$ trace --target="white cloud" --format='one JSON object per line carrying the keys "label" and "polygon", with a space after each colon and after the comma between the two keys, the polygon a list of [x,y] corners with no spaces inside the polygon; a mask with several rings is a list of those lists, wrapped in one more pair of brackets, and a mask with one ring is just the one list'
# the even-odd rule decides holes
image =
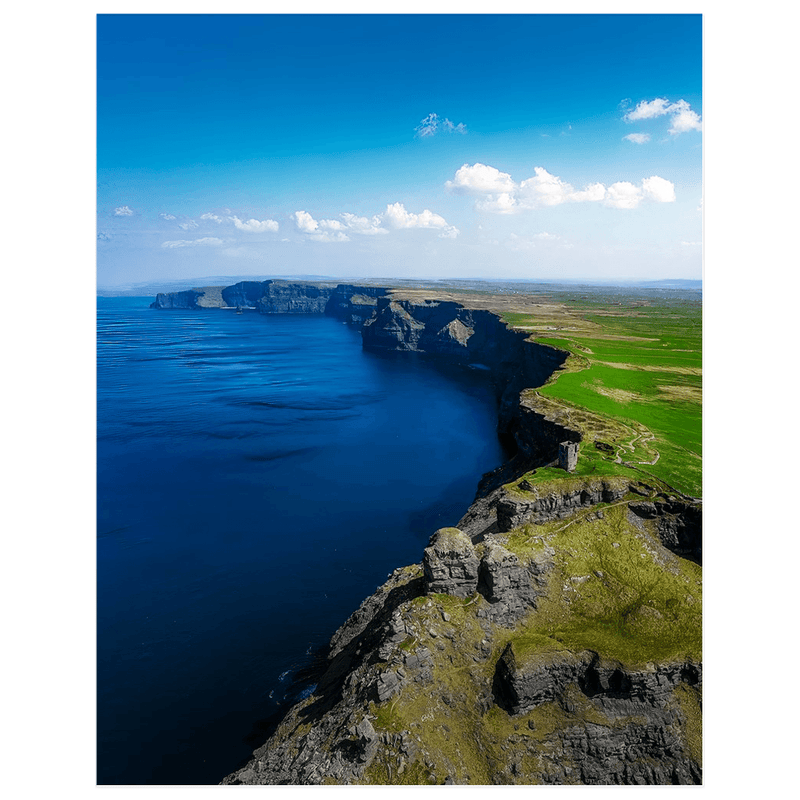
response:
{"label": "white cloud", "polygon": [[432,113],[422,120],[420,124],[415,130],[417,135],[422,138],[435,135],[435,133],[438,127],[438,115]]}
{"label": "white cloud", "polygon": [[651,101],[641,101],[634,110],[624,115],[624,119],[629,122],[658,117],[667,114],[670,105],[668,100],[664,98],[657,98]]}
{"label": "white cloud", "polygon": [[445,118],[443,125],[444,130],[448,132],[454,132],[464,134],[468,133],[466,127],[463,123],[453,124],[450,120]]}
{"label": "white cloud", "polygon": [[316,231],[318,227],[317,221],[313,219],[313,217],[305,211],[297,211],[292,216],[295,220],[296,226],[301,232],[308,233],[312,233]]}
{"label": "white cloud", "polygon": [[209,220],[214,221],[218,224],[222,223],[222,218],[212,213],[205,213],[200,216],[200,220]]}
{"label": "white cloud", "polygon": [[447,224],[444,218],[426,209],[420,214],[415,214],[406,210],[404,204],[397,202],[388,205],[383,215],[383,219],[392,227],[396,229],[421,227],[426,228],[434,227],[439,228],[444,228]]}
{"label": "white cloud", "polygon": [[198,246],[219,246],[224,243],[221,239],[213,237],[205,237],[195,240],[188,240],[166,241],[160,247],[167,248],[174,248]]}
{"label": "white cloud", "polygon": [[190,220],[180,223],[178,223],[179,227],[185,231],[193,230],[198,227],[198,223],[195,221],[190,219]]}
{"label": "white cloud", "polygon": [[657,98],[651,101],[641,101],[634,110],[627,113],[622,117],[624,121],[631,122],[659,117],[669,114],[672,118],[669,134],[674,135],[694,130],[702,131],[702,124],[700,116],[691,108],[689,103],[682,99],[672,104],[665,98]]}
{"label": "white cloud", "polygon": [[174,220],[176,219],[175,215],[170,214],[166,213],[160,213],[159,216],[163,219],[169,221]]}
{"label": "white cloud", "polygon": [[600,182],[591,183],[578,192],[570,184],[541,167],[534,167],[534,176],[517,184],[509,175],[487,165],[477,163],[471,166],[465,164],[457,171],[453,181],[446,181],[446,188],[461,194],[483,195],[476,202],[476,208],[480,211],[499,214],[513,214],[544,207],[549,207],[569,203],[597,202],[613,208],[628,209],[636,208],[643,198],[659,202],[671,202],[675,200],[674,184],[657,176],[644,179],[639,187],[625,181],[615,183],[607,188]]}
{"label": "white cloud", "polygon": [[347,228],[358,234],[367,235],[386,234],[390,232],[387,229],[381,226],[381,218],[378,214],[370,219],[366,217],[362,217],[346,212],[340,215],[344,221]]}
{"label": "white cloud", "polygon": [[622,138],[636,144],[643,144],[650,141],[650,135],[646,133],[632,133]]}
{"label": "white cloud", "polygon": [[442,119],[436,113],[432,113],[425,117],[415,129],[416,135],[421,138],[433,137],[440,129],[448,133],[454,133],[467,134],[466,126],[462,123],[455,124],[446,118]]}
{"label": "white cloud", "polygon": [[560,241],[561,237],[547,232],[541,232],[530,237],[526,238],[513,233],[510,234],[509,239],[506,244],[511,250],[518,251],[530,250],[535,249],[545,243]]}
{"label": "white cloud", "polygon": [[491,196],[485,199],[476,202],[476,206],[479,210],[492,213],[507,214],[515,213],[520,209],[515,198],[508,192],[504,192],[496,196]]}
{"label": "white cloud", "polygon": [[[254,219],[243,221],[235,216],[228,218],[234,222],[235,227],[240,230],[248,232],[258,233],[270,231],[274,232],[279,230],[279,224],[277,221],[269,219],[261,221]],[[215,219],[214,215],[204,215],[202,218],[210,217]]]}
{"label": "white cloud", "polygon": [[615,183],[608,187],[606,191],[606,195],[603,202],[607,206],[620,209],[634,209],[639,205],[643,197],[642,189],[628,182],[624,181]]}
{"label": "white cloud", "polygon": [[304,211],[297,211],[292,216],[295,220],[297,228],[311,239],[315,241],[328,242],[342,242],[349,241],[347,234],[337,229],[337,226],[344,227],[338,221],[332,220],[323,220],[319,222],[313,218],[310,214]]}
{"label": "white cloud", "polygon": [[319,226],[324,229],[336,231],[343,231],[346,227],[341,221],[329,219],[319,220]]}
{"label": "white cloud", "polygon": [[442,230],[441,238],[455,238],[459,232],[457,228],[449,225],[444,218],[428,209],[424,210],[419,214],[407,211],[402,203],[397,202],[388,205],[382,216],[384,222],[394,229],[425,228],[433,228]]}
{"label": "white cloud", "polygon": [[327,242],[343,242],[350,241],[350,237],[346,234],[341,232],[332,232],[328,230],[309,235],[309,238],[316,241]]}
{"label": "white cloud", "polygon": [[342,242],[351,240],[347,233],[365,235],[388,234],[390,228],[394,230],[413,228],[430,228],[440,230],[442,238],[455,238],[459,233],[458,229],[448,224],[444,218],[426,209],[419,214],[409,213],[401,202],[387,205],[386,211],[370,218],[358,216],[347,212],[340,214],[340,220],[332,219],[315,220],[307,211],[297,211],[292,216],[299,231],[315,241]]}
{"label": "white cloud", "polygon": [[507,245],[510,249],[516,251],[533,249],[536,248],[536,243],[528,239],[521,237],[514,233],[511,233],[508,240]]}
{"label": "white cloud", "polygon": [[108,233],[100,231],[101,232],[98,232],[96,237],[98,241],[110,241],[111,237]]}
{"label": "white cloud", "polygon": [[501,172],[495,168],[478,162],[472,165],[465,164],[456,171],[453,181],[446,181],[446,188],[457,193],[476,194],[491,194],[512,193],[516,191],[517,186],[508,173]]}
{"label": "white cloud", "polygon": [[674,202],[676,198],[674,185],[671,182],[657,176],[653,176],[642,180],[642,190],[646,196],[658,202]]}
{"label": "white cloud", "polygon": [[595,183],[587,186],[584,190],[577,192],[572,192],[569,196],[570,202],[600,202],[606,197],[606,189],[602,183]]}
{"label": "white cloud", "polygon": [[126,206],[119,207],[114,210],[114,216],[130,216],[134,214],[133,210],[129,206],[125,205]]}
{"label": "white cloud", "polygon": [[572,186],[562,181],[559,177],[552,175],[543,168],[534,167],[535,176],[520,183],[519,196],[522,206],[527,208],[558,205],[567,201],[574,191]]}
{"label": "white cloud", "polygon": [[672,123],[669,129],[669,133],[673,135],[693,130],[702,131],[702,123],[699,115],[691,109],[688,102],[681,100],[672,107]]}

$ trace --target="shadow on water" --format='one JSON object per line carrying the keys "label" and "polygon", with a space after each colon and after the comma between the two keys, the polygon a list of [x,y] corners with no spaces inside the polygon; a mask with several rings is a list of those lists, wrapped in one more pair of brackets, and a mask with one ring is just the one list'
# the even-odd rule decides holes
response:
{"label": "shadow on water", "polygon": [[436,501],[422,508],[412,512],[408,516],[408,526],[420,540],[427,542],[432,534],[437,530],[444,527],[454,527],[467,510],[462,502],[451,500],[455,497],[463,496],[476,489],[476,481],[466,478],[454,482],[447,486]]}

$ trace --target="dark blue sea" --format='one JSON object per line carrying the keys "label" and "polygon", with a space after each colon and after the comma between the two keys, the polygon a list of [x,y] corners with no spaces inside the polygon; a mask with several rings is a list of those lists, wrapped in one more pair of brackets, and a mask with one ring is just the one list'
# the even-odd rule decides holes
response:
{"label": "dark blue sea", "polygon": [[471,503],[481,474],[501,464],[504,457],[496,436],[497,411],[494,393],[482,372],[438,365],[420,357],[363,352],[359,332],[329,317],[148,309],[151,298],[98,298],[98,517],[97,521],[98,775],[99,784],[216,784],[263,743],[270,720],[309,687],[292,679],[353,611],[396,567],[419,561],[430,536],[438,527],[455,524]]}

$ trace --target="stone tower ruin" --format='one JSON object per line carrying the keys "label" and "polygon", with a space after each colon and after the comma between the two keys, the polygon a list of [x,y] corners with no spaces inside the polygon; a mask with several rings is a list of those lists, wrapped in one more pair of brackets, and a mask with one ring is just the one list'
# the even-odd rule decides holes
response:
{"label": "stone tower ruin", "polygon": [[559,467],[568,472],[572,472],[576,469],[578,455],[579,445],[575,442],[566,441],[559,444],[559,450],[558,461]]}

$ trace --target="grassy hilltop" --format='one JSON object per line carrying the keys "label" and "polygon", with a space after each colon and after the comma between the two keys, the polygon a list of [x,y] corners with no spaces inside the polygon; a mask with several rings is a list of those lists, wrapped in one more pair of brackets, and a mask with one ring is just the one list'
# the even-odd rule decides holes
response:
{"label": "grassy hilltop", "polygon": [[584,447],[579,460],[578,475],[600,470],[604,473],[626,471],[614,461],[617,455],[691,496],[701,497],[702,475],[701,464],[702,344],[701,301],[668,298],[643,300],[634,296],[612,302],[602,296],[595,299],[577,298],[565,304],[568,312],[555,320],[550,313],[505,312],[502,317],[510,326],[531,332],[536,341],[570,351],[566,372],[559,372],[538,394],[613,420],[615,455]]}

